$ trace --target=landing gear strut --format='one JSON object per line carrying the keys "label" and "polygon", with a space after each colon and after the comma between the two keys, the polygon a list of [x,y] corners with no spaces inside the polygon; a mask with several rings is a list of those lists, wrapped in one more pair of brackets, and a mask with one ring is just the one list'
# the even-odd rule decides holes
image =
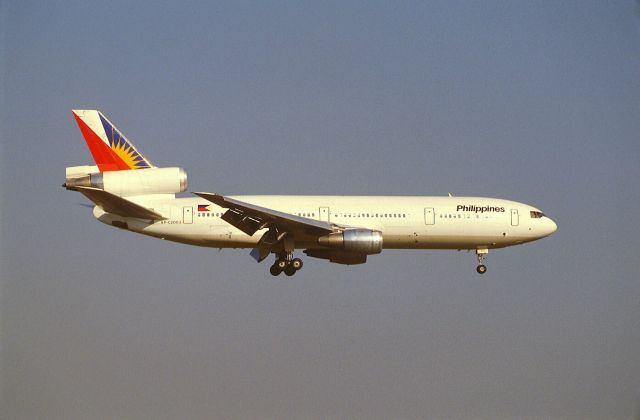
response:
{"label": "landing gear strut", "polygon": [[488,268],[484,265],[484,261],[488,253],[488,249],[478,249],[476,250],[478,265],[476,269],[477,273],[482,274],[486,273],[487,269]]}
{"label": "landing gear strut", "polygon": [[303,265],[303,261],[299,258],[293,258],[293,253],[277,253],[276,256],[276,260],[269,270],[273,276],[277,276],[283,272],[288,276],[293,276],[297,271],[301,269]]}

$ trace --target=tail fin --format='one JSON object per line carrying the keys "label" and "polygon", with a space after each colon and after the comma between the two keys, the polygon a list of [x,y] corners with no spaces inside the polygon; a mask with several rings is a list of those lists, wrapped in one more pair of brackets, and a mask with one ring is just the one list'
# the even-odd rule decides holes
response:
{"label": "tail fin", "polygon": [[121,170],[128,170],[149,168],[154,166],[144,157],[137,150],[105,116],[100,111],[94,110],[72,110],[73,114],[91,153],[100,171],[103,172]]}

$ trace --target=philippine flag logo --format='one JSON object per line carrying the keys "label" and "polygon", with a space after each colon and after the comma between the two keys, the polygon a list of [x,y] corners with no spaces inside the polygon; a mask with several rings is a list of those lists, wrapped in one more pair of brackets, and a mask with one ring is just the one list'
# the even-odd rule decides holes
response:
{"label": "philippine flag logo", "polygon": [[208,204],[199,204],[198,207],[198,212],[208,212],[210,211],[209,208],[210,205]]}

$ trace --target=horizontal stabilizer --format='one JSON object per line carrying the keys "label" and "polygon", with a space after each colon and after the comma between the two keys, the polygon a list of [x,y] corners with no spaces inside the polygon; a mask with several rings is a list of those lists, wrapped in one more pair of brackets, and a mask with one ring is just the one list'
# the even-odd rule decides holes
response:
{"label": "horizontal stabilizer", "polygon": [[115,214],[123,217],[127,217],[152,220],[165,220],[166,218],[155,212],[142,206],[123,198],[100,189],[89,187],[83,187],[79,186],[73,188],[80,192],[106,212]]}

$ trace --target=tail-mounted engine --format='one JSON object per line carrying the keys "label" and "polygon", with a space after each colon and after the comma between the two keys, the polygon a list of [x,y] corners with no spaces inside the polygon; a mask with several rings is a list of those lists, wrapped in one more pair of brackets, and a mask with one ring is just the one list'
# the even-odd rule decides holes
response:
{"label": "tail-mounted engine", "polygon": [[73,190],[77,187],[90,187],[103,190],[121,197],[128,196],[151,194],[172,194],[186,191],[188,187],[187,175],[184,169],[178,167],[168,168],[152,168],[136,170],[128,170],[101,172],[91,171],[94,167],[87,166],[67,168],[65,188]]}

